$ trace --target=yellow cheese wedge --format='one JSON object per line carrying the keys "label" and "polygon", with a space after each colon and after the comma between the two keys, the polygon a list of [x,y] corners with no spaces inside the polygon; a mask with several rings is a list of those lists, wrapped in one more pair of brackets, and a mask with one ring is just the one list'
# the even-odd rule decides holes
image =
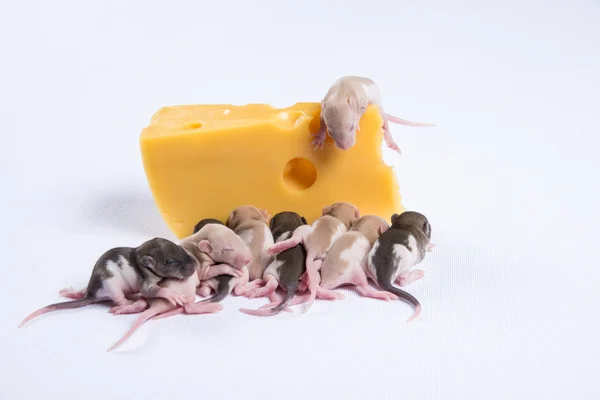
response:
{"label": "yellow cheese wedge", "polygon": [[402,213],[404,209],[393,169],[383,163],[381,147],[383,136],[381,116],[375,106],[370,106],[362,117],[355,146],[346,151],[335,148],[329,136],[323,149],[313,150],[312,141],[320,126],[320,103],[310,102],[279,109],[267,105],[253,104],[243,106],[221,105],[196,105],[164,107],[152,117],[150,125],[143,130],[140,139],[143,164],[150,188],[163,218],[176,236],[180,239],[191,234],[196,223],[202,218],[215,218],[225,221],[234,208],[247,204],[266,209],[271,215],[283,211],[296,211],[311,223],[320,216],[322,207],[340,201],[354,203],[362,214],[376,214],[388,220],[393,213]]}

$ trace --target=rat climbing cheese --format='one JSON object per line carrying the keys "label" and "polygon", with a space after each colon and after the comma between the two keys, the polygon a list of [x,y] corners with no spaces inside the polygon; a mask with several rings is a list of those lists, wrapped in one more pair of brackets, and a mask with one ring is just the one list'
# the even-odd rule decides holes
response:
{"label": "rat climbing cheese", "polygon": [[335,147],[330,137],[326,139],[324,148],[315,150],[311,143],[320,126],[320,102],[311,102],[280,109],[260,104],[240,106],[224,105],[196,105],[164,107],[153,116],[149,126],[143,130],[140,139],[143,164],[150,188],[163,218],[176,236],[182,238],[192,234],[194,225],[203,218],[215,218],[225,221],[232,210],[242,205],[251,205],[266,209],[272,215],[282,211],[294,211],[305,217],[310,224],[320,216],[323,206],[342,201],[352,203],[360,209],[361,215],[376,214],[388,220],[392,214],[404,212],[394,170],[383,163],[381,149],[383,135],[382,118],[376,107],[370,105],[361,119],[355,146],[345,151]]}

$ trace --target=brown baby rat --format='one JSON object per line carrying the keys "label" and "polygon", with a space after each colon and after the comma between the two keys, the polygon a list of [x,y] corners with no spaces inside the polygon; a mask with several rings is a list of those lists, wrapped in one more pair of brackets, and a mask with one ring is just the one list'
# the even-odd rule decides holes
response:
{"label": "brown baby rat", "polygon": [[250,282],[247,286],[248,291],[259,286],[263,283],[262,278],[266,268],[273,258],[267,251],[274,242],[272,234],[268,224],[268,215],[266,211],[249,205],[245,205],[236,208],[230,214],[226,222],[227,227],[233,230],[250,249],[252,254],[252,260],[248,265],[249,280]]}

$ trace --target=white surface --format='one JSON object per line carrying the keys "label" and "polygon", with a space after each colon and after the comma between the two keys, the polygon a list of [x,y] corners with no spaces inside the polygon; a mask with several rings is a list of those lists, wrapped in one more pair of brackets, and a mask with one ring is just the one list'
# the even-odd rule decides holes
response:
{"label": "white surface", "polygon": [[[262,2],[257,7],[240,2],[7,1],[0,2],[0,157],[3,216],[0,347],[0,399],[37,399],[48,393],[56,399],[158,398],[239,399],[372,398],[499,398],[600,398],[600,192],[598,184],[600,160],[600,3],[596,1],[342,1]],[[128,329],[135,316],[111,317],[101,305],[40,318],[19,331],[15,325],[32,310],[58,300],[58,288],[85,285],[96,257],[109,247],[136,244],[155,235],[172,237],[157,212],[146,184],[138,149],[138,134],[159,107],[170,104],[267,102],[281,107],[301,100],[318,101],[335,78],[347,74],[369,75],[379,83],[388,112],[416,121],[437,123],[433,130],[391,126],[404,155],[401,159],[386,151],[386,158],[397,164],[405,206],[424,212],[432,221],[436,250],[422,263],[427,277],[408,288],[424,304],[421,318],[407,326],[408,305],[359,298],[347,289],[347,300],[334,303],[317,301],[308,314],[285,314],[267,320],[239,314],[237,308],[263,302],[228,298],[223,312],[212,316],[182,316],[149,324],[132,342],[142,344],[132,352],[108,354],[104,351]]]}

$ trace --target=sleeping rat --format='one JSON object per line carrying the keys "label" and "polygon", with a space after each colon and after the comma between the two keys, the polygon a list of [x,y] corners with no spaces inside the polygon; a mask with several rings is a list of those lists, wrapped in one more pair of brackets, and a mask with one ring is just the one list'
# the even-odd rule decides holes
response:
{"label": "sleeping rat", "polygon": [[194,274],[198,265],[195,259],[180,246],[166,239],[154,238],[144,243],[137,248],[125,247],[114,248],[104,253],[98,260],[93,269],[87,288],[77,291],[71,288],[61,290],[59,294],[75,300],[48,305],[34,312],[21,322],[20,327],[33,318],[51,311],[57,310],[78,308],[94,303],[112,300],[118,306],[124,306],[132,304],[132,300],[126,298],[139,292],[143,296],[150,298],[161,297],[174,305],[182,305],[186,299],[183,295],[172,289],[158,285],[163,279],[168,278],[183,280]]}
{"label": "sleeping rat", "polygon": [[248,266],[249,277],[250,283],[245,287],[248,291],[259,286],[263,283],[262,278],[266,267],[271,261],[273,257],[267,253],[268,248],[273,244],[273,237],[268,225],[268,215],[266,211],[249,205],[245,205],[234,209],[230,214],[226,222],[227,227],[233,230],[250,249],[252,253],[252,260]]}
{"label": "sleeping rat", "polygon": [[373,246],[367,258],[367,272],[370,278],[377,283],[379,287],[392,293],[411,304],[415,307],[415,312],[408,322],[420,315],[421,307],[417,299],[408,293],[394,286],[393,283],[397,283],[402,287],[424,276],[424,272],[420,270],[410,270],[423,260],[427,251],[431,250],[434,245],[430,243],[431,233],[431,227],[426,217],[418,212],[406,211],[399,215],[394,213],[391,218],[391,227],[380,236]]}
{"label": "sleeping rat", "polygon": [[[247,291],[245,287],[249,279],[249,275],[247,265],[242,268],[243,275],[241,277],[228,275],[219,275],[207,280],[202,281],[197,289],[197,294],[203,297],[207,297],[212,291],[216,292],[213,296],[207,299],[200,301],[199,303],[219,302],[232,292],[233,290],[236,295],[243,295]],[[198,232],[201,228],[208,224],[216,224],[224,226],[224,224],[219,220],[211,218],[200,220],[194,227],[194,233]]]}

